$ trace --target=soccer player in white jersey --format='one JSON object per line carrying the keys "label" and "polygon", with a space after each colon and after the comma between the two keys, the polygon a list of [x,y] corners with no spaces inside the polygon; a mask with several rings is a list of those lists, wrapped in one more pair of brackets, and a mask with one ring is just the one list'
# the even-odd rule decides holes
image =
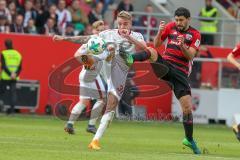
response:
{"label": "soccer player in white jersey", "polygon": [[[147,48],[145,42],[141,33],[131,31],[132,23],[132,18],[131,14],[125,11],[121,11],[117,16],[118,29],[108,30],[99,33],[99,36],[103,38],[107,43],[115,45],[115,54],[113,57],[110,65],[105,66],[106,70],[110,70],[107,73],[111,75],[106,75],[108,90],[106,110],[102,118],[101,119],[100,124],[96,133],[93,139],[88,147],[93,150],[97,150],[101,149],[99,143],[100,138],[102,137],[104,132],[111,121],[114,115],[116,108],[121,97],[123,93],[128,72],[130,66],[125,62],[129,62],[129,56],[132,61],[141,61],[149,59],[151,56],[155,58],[157,54],[154,49]],[[64,40],[74,42],[81,43],[85,43],[89,40],[90,36],[77,36],[73,37],[65,37]],[[136,46],[140,46],[138,47],[144,51],[134,54],[136,51]]]}
{"label": "soccer player in white jersey", "polygon": [[[117,16],[118,29],[108,30],[99,33],[99,36],[103,38],[106,42],[110,43],[114,43],[116,48],[114,57],[111,62],[111,74],[108,78],[107,82],[108,86],[108,90],[106,110],[101,120],[100,124],[96,133],[93,139],[88,147],[93,150],[97,150],[101,149],[100,146],[99,141],[107,127],[111,121],[114,115],[116,108],[121,97],[123,93],[127,76],[129,70],[129,66],[126,62],[125,58],[132,54],[135,55],[134,52],[137,55],[134,60],[145,60],[150,58],[151,54],[157,55],[155,52],[149,48],[146,48],[145,42],[141,33],[131,31],[132,23],[132,18],[131,14],[125,11],[121,11]],[[146,50],[141,54],[136,53],[136,45],[141,47],[139,48]]]}
{"label": "soccer player in white jersey", "polygon": [[[73,125],[76,120],[92,99],[96,99],[97,101],[94,105],[91,113],[89,123],[87,128],[87,132],[94,133],[94,135],[96,131],[96,127],[95,127],[97,119],[101,114],[103,108],[105,104],[105,88],[101,78],[100,79],[99,73],[102,67],[103,62],[101,61],[96,61],[93,65],[89,66],[84,66],[81,71],[79,76],[80,88],[80,94],[79,101],[73,108],[71,112],[71,114],[67,123],[64,129],[64,130],[70,134],[74,134],[74,130]],[[97,34],[102,31],[104,30],[104,22],[102,21],[97,21],[93,23],[93,34]],[[75,58],[79,58],[83,55],[87,55],[88,50],[87,52],[86,44],[83,44],[76,52],[74,56]],[[54,39],[59,41],[64,39],[66,37],[60,36],[55,36]],[[104,60],[104,56],[100,58]],[[110,58],[106,55],[105,56],[106,58]]]}

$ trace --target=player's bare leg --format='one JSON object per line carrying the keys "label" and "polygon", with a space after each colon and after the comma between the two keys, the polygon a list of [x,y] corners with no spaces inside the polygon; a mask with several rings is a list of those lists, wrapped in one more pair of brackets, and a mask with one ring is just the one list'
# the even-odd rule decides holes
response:
{"label": "player's bare leg", "polygon": [[189,95],[185,95],[179,99],[179,101],[181,105],[183,113],[183,124],[185,132],[185,137],[183,141],[183,144],[192,149],[195,154],[201,154],[201,152],[198,148],[197,145],[193,139],[193,122],[192,109],[192,105],[191,96]]}
{"label": "player's bare leg", "polygon": [[114,116],[115,111],[118,103],[118,99],[115,95],[110,92],[108,95],[107,106],[106,105],[106,110],[102,118],[101,117],[101,121],[96,133],[92,141],[89,145],[88,147],[91,149],[96,150],[101,150],[99,142],[100,139],[103,135],[107,127],[108,127],[112,120]]}

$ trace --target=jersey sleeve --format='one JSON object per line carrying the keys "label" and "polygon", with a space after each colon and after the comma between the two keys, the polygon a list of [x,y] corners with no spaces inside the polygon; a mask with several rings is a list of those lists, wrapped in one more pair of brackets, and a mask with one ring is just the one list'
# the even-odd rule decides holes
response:
{"label": "jersey sleeve", "polygon": [[231,53],[235,56],[233,57],[236,57],[240,55],[240,44],[236,45],[234,49],[233,49]]}
{"label": "jersey sleeve", "polygon": [[191,45],[190,43],[190,47],[191,47],[197,50],[198,51],[200,46],[201,40],[201,36],[199,32],[195,32],[193,36],[193,39]]}
{"label": "jersey sleeve", "polygon": [[135,33],[137,34],[133,37],[137,40],[140,41],[144,41],[144,38],[142,34],[140,33]]}
{"label": "jersey sleeve", "polygon": [[104,39],[106,39],[107,38],[110,33],[111,35],[111,30],[106,30],[101,32],[97,35],[100,37]]}

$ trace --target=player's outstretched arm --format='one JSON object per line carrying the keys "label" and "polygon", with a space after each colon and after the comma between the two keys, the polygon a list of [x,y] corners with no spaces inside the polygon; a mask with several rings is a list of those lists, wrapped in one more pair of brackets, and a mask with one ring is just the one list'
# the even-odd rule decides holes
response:
{"label": "player's outstretched arm", "polygon": [[90,38],[90,36],[75,36],[69,37],[57,35],[54,35],[53,37],[53,41],[67,41],[80,44],[84,44],[87,43]]}

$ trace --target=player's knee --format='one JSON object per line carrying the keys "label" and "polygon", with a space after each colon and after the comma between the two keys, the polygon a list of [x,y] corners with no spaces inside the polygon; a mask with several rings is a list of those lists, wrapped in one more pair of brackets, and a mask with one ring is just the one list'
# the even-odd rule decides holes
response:
{"label": "player's knee", "polygon": [[82,103],[80,103],[75,106],[74,107],[71,112],[73,114],[80,114],[82,111],[82,109],[86,108],[86,105]]}
{"label": "player's knee", "polygon": [[116,104],[115,106],[115,102],[113,103],[108,103],[106,109],[105,113],[106,113],[110,112],[115,111],[115,110],[117,106]]}
{"label": "player's knee", "polygon": [[183,113],[184,114],[188,114],[192,112],[192,107],[191,103],[190,103],[186,101],[187,102],[181,103],[181,105]]}
{"label": "player's knee", "polygon": [[108,112],[115,111],[116,107],[117,107],[118,101],[117,97],[111,94],[110,93],[108,99],[107,103],[106,112],[104,113]]}
{"label": "player's knee", "polygon": [[106,113],[110,112],[115,111],[116,107],[117,106],[107,106],[105,112]]}
{"label": "player's knee", "polygon": [[191,96],[189,95],[185,96],[184,96],[179,99],[180,103],[182,108],[183,114],[187,114],[192,113],[192,107]]}
{"label": "player's knee", "polygon": [[97,102],[96,103],[100,106],[102,107],[103,106],[106,104],[104,100],[97,100]]}
{"label": "player's knee", "polygon": [[192,107],[189,105],[185,106],[183,106],[183,114],[188,114],[192,113]]}

